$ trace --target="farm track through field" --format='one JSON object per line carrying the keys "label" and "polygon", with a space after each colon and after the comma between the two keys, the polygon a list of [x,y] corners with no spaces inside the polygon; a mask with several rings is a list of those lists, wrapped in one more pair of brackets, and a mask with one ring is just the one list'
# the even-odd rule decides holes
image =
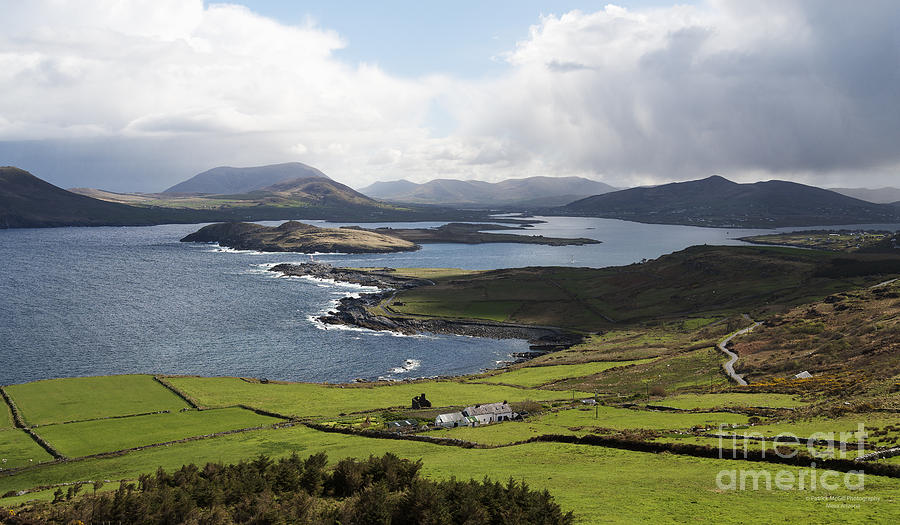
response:
{"label": "farm track through field", "polygon": [[[734,365],[738,359],[738,355],[732,351],[728,350],[727,346],[733,338],[748,333],[763,323],[755,322],[754,324],[731,334],[717,344],[717,348],[722,352],[728,356],[730,360],[722,365],[725,372],[731,379],[741,386],[746,386],[747,384],[742,375],[737,374],[734,370]],[[746,320],[753,322],[751,318],[746,314],[742,314]]]}

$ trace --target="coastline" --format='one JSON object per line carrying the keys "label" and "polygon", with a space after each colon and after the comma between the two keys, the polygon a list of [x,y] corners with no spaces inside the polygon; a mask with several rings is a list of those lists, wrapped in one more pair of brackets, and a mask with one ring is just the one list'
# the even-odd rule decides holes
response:
{"label": "coastline", "polygon": [[305,277],[379,288],[378,292],[368,292],[340,299],[336,309],[316,318],[325,325],[343,325],[378,331],[390,331],[409,335],[429,333],[500,339],[524,339],[530,344],[529,351],[511,354],[515,361],[506,362],[498,368],[525,361],[547,353],[566,349],[583,341],[585,336],[554,327],[512,324],[489,321],[445,319],[425,317],[390,317],[371,313],[369,308],[377,305],[400,290],[433,285],[433,280],[392,275],[390,268],[366,270],[359,270],[336,267],[329,264],[312,262],[299,264],[281,263],[268,269],[286,276]]}

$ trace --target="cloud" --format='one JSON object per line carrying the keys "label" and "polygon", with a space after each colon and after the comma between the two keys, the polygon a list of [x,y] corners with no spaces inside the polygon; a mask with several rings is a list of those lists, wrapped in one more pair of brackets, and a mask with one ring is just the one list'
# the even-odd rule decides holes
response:
{"label": "cloud", "polygon": [[[506,58],[514,70],[506,77],[483,87],[481,100],[471,92],[458,101],[458,111],[467,115],[462,133],[504,138],[534,159],[560,170],[587,171],[636,182],[694,178],[718,172],[733,176],[786,177],[811,180],[870,172],[883,178],[900,164],[900,150],[895,145],[900,133],[900,106],[896,102],[900,89],[900,35],[900,5],[895,2],[868,2],[864,4],[771,1],[767,2],[713,2],[698,7],[686,6],[632,12],[612,5],[594,13],[572,12],[543,18]],[[518,167],[532,172],[525,162]]]}
{"label": "cloud", "polygon": [[503,56],[506,72],[484,79],[459,79],[450,74],[404,79],[371,64],[347,64],[334,55],[349,43],[346,36],[315,25],[288,26],[239,6],[179,0],[65,2],[0,0],[6,28],[0,39],[0,155],[62,185],[95,185],[117,190],[158,190],[215,165],[248,165],[299,160],[316,166],[337,179],[358,187],[377,179],[453,177],[494,180],[532,175],[585,175],[619,185],[689,179],[719,173],[742,181],[774,177],[846,185],[891,183],[900,164],[900,106],[896,103],[900,90],[900,3],[875,0],[861,4],[803,1],[720,2],[633,11],[611,5],[595,13],[575,11],[539,18],[525,39]]}

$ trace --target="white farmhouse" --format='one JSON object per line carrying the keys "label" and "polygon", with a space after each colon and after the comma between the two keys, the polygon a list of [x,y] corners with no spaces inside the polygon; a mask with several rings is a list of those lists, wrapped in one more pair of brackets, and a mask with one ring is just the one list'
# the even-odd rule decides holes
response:
{"label": "white farmhouse", "polygon": [[487,424],[510,420],[514,418],[514,413],[506,401],[499,403],[494,403],[479,405],[468,407],[462,411],[462,415],[468,417],[476,417],[478,424]]}

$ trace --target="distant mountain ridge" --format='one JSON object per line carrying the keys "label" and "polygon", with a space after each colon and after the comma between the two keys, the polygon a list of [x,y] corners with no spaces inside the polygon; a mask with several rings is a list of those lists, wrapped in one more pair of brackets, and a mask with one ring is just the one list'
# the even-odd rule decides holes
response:
{"label": "distant mountain ridge", "polygon": [[[46,227],[61,226],[143,225],[156,224],[163,222],[160,211],[149,208],[140,208],[118,203],[104,201],[66,191],[43,180],[22,169],[11,167],[0,167],[0,228]],[[177,210],[168,210],[169,222],[175,222],[185,214]]]}
{"label": "distant mountain ridge", "polygon": [[546,177],[542,176],[519,179],[509,179],[495,183],[473,180],[437,179],[424,183],[416,183],[405,180],[378,182],[360,189],[361,192],[374,198],[397,202],[421,204],[461,206],[465,207],[506,206],[522,205],[539,207],[546,206],[559,206],[587,196],[602,194],[617,189],[604,183],[580,177]]}
{"label": "distant mountain ridge", "polygon": [[299,162],[293,162],[263,166],[239,168],[224,166],[211,169],[198,174],[185,181],[166,189],[163,193],[194,193],[217,194],[243,194],[262,189],[283,182],[300,178],[306,178],[315,177],[328,179],[327,175],[315,168]]}
{"label": "distant mountain ridge", "polygon": [[863,188],[827,188],[830,190],[844,195],[873,203],[888,204],[900,202],[900,188],[892,187],[877,188],[879,189]]}
{"label": "distant mountain ridge", "polygon": [[705,179],[647,187],[638,187],[586,198],[556,209],[553,213],[559,215],[569,214],[619,219],[649,223],[741,227],[763,227],[885,223],[900,222],[900,210],[892,206],[867,202],[824,189],[785,181],[768,181],[749,184],[738,184],[719,176],[713,176]]}
{"label": "distant mountain ridge", "polygon": [[23,170],[13,167],[0,167],[0,229],[17,228],[74,226],[133,226],[180,223],[222,222],[303,219],[320,219],[336,221],[424,221],[447,220],[460,221],[485,220],[486,212],[460,211],[448,208],[415,206],[397,206],[371,199],[344,185],[325,177],[302,177],[280,182],[249,193],[228,195],[170,194],[123,194],[83,188],[74,193],[55,186]]}

